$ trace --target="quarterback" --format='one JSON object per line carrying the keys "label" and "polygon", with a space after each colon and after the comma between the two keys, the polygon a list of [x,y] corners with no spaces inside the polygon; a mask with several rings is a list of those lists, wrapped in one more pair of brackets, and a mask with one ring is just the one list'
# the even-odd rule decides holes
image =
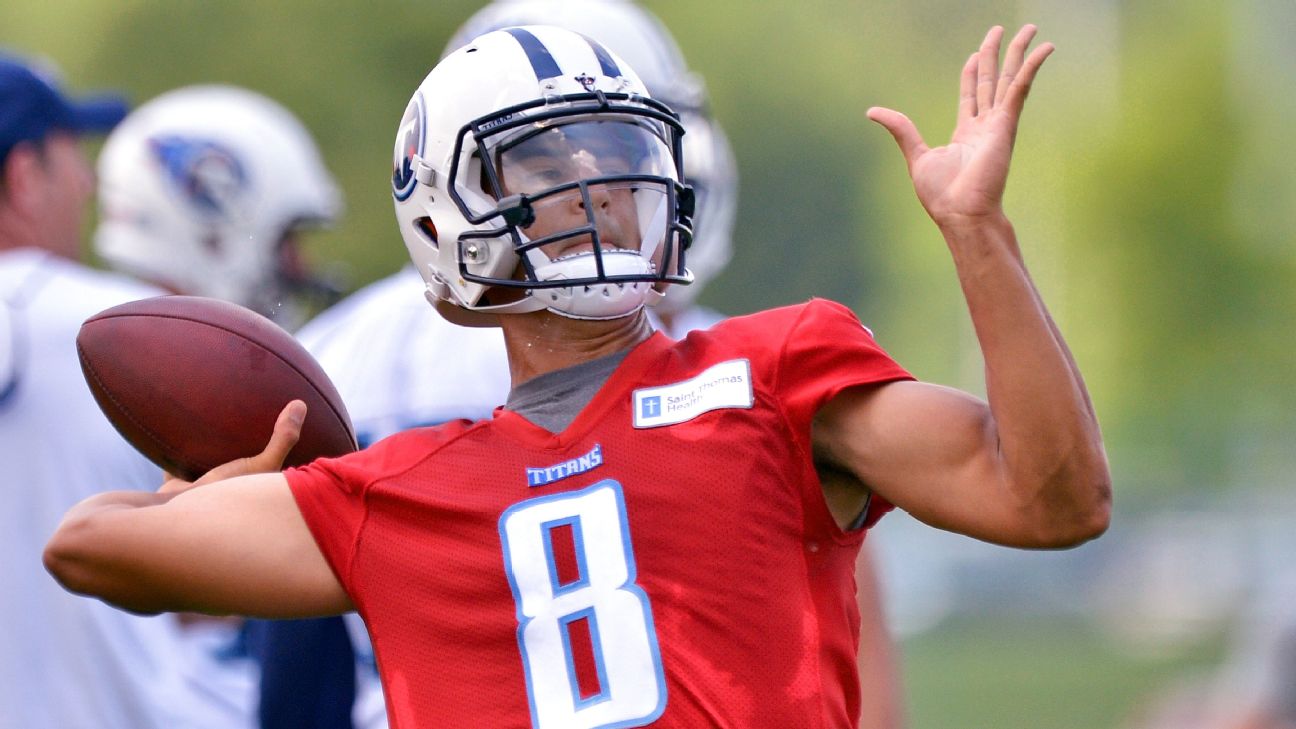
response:
{"label": "quarterback", "polygon": [[882,108],[868,113],[898,141],[919,198],[951,249],[986,363],[988,401],[910,378],[846,308],[822,299],[733,319],[675,341],[652,331],[643,309],[691,278],[687,262],[693,194],[681,180],[681,124],[618,57],[584,36],[542,25],[487,32],[448,56],[422,81],[399,124],[392,181],[398,224],[431,302],[456,323],[502,328],[513,389],[493,418],[405,431],[356,454],[279,472],[304,415],[299,402],[286,407],[265,452],[217,469],[194,484],[171,480],[156,494],[105,493],[72,508],[46,549],[46,564],[65,586],[135,611],[183,610],[281,617],[359,612],[369,626],[393,727],[850,727],[858,711],[853,564],[866,530],[894,505],[937,527],[1013,547],[1062,547],[1096,537],[1109,523],[1110,481],[1099,429],[1078,370],[1028,276],[1001,202],[1013,141],[1028,89],[1052,45],[1027,51],[1035,31],[1027,25],[1010,41],[1000,67],[1001,28],[993,28],[962,70],[958,125],[949,145],[930,149],[906,117]]}

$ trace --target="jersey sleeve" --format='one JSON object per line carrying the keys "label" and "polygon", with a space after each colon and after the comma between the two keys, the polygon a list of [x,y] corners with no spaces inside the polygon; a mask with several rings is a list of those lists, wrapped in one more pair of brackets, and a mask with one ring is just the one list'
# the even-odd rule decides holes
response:
{"label": "jersey sleeve", "polygon": [[[878,345],[872,334],[846,306],[826,300],[814,299],[804,306],[789,331],[779,358],[777,373],[776,390],[793,430],[809,441],[811,425],[816,412],[837,394],[850,387],[914,378]],[[851,531],[869,529],[885,514],[895,507],[874,493],[864,512],[850,527]]]}
{"label": "jersey sleeve", "polygon": [[391,436],[360,451],[337,458],[322,458],[302,467],[289,469],[284,472],[297,505],[320,550],[343,587],[362,612],[364,599],[363,575],[358,574],[355,566],[361,535],[374,508],[371,494],[394,476],[416,466],[439,449],[473,427],[473,421],[457,420],[435,427],[414,429]]}
{"label": "jersey sleeve", "polygon": [[299,509],[318,546],[345,590],[355,599],[352,583],[351,566],[366,510],[365,498],[366,470],[363,466],[365,451],[347,457],[332,459],[320,459],[305,466],[285,471],[289,486]]}
{"label": "jersey sleeve", "polygon": [[887,354],[853,312],[841,304],[821,299],[814,299],[804,306],[787,335],[779,362],[776,389],[786,414],[795,425],[809,425],[818,409],[843,390],[853,386],[915,379]]}

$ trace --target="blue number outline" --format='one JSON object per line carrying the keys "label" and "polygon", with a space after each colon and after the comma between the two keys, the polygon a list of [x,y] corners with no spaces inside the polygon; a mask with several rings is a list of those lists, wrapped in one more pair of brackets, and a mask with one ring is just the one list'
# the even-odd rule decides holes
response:
{"label": "blue number outline", "polygon": [[[667,689],[651,604],[648,594],[637,584],[637,564],[634,557],[623,490],[620,483],[613,479],[605,479],[582,490],[543,495],[515,503],[502,513],[497,523],[504,560],[504,568],[515,604],[515,613],[518,623],[516,636],[522,661],[533,728],[539,725],[528,652],[524,638],[526,626],[533,620],[522,613],[522,598],[512,567],[511,552],[505,526],[511,514],[551,501],[578,500],[604,488],[613,491],[616,504],[626,570],[626,582],[616,589],[635,595],[641,604],[658,690],[658,705],[643,717],[598,726],[593,729],[626,729],[648,725],[660,718],[667,706]],[[591,632],[604,693],[581,703],[577,684],[573,683],[577,710],[611,699],[611,684],[605,681],[600,641],[591,615]],[[545,540],[551,581],[557,572],[553,562],[551,543]],[[570,645],[565,648],[568,676],[575,678]],[[583,580],[588,580],[588,573],[582,572]],[[556,524],[560,519],[541,524]],[[579,516],[573,515],[572,520],[579,522]]]}

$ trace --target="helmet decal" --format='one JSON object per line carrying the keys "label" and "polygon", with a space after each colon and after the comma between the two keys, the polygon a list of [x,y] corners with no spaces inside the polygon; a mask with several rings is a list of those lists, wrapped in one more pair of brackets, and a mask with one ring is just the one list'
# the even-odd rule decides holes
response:
{"label": "helmet decal", "polygon": [[553,78],[562,75],[562,71],[548,48],[533,34],[523,28],[516,27],[505,29],[522,47],[525,52],[538,80]]}
{"label": "helmet decal", "polygon": [[237,156],[225,146],[208,140],[182,136],[165,135],[149,139],[149,147],[166,174],[166,178],[180,195],[201,214],[217,218],[227,218],[232,214],[237,200],[248,187],[247,175]]}
{"label": "helmet decal", "polygon": [[620,77],[622,73],[618,65],[609,52],[600,44],[587,36],[581,36],[589,43],[595,54],[600,64],[601,69],[604,75],[613,78]]}
{"label": "helmet decal", "polygon": [[[532,32],[520,27],[502,29],[516,39],[526,53],[538,80],[553,78],[563,73],[551,52]],[[616,78],[623,75],[617,62],[605,47],[584,35],[580,36],[589,44],[600,65],[601,74],[610,78]],[[587,89],[592,86],[593,78],[586,84],[582,78],[577,78]],[[584,79],[590,77],[582,75]]]}
{"label": "helmet decal", "polygon": [[422,93],[416,93],[409,103],[399,126],[396,146],[394,152],[394,168],[392,178],[393,193],[398,201],[404,201],[412,194],[416,186],[416,181],[413,166],[413,157],[423,155],[425,111]]}

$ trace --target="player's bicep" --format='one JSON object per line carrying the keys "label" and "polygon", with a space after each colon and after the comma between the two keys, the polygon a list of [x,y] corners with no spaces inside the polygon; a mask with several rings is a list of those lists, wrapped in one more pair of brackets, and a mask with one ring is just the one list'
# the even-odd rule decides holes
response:
{"label": "player's bicep", "polygon": [[898,507],[928,524],[990,541],[1011,541],[1018,526],[1018,514],[1008,495],[995,427],[988,406],[981,400],[960,391],[928,383],[901,381],[846,390],[827,403],[816,416],[814,430],[816,449],[853,473],[867,486]]}
{"label": "player's bicep", "polygon": [[159,506],[115,511],[98,515],[86,538],[102,542],[101,557],[91,568],[98,580],[86,590],[124,608],[145,611],[179,610],[215,614],[237,614],[264,617],[295,617],[341,613],[354,608],[314,541],[282,473],[241,477],[192,489]]}

